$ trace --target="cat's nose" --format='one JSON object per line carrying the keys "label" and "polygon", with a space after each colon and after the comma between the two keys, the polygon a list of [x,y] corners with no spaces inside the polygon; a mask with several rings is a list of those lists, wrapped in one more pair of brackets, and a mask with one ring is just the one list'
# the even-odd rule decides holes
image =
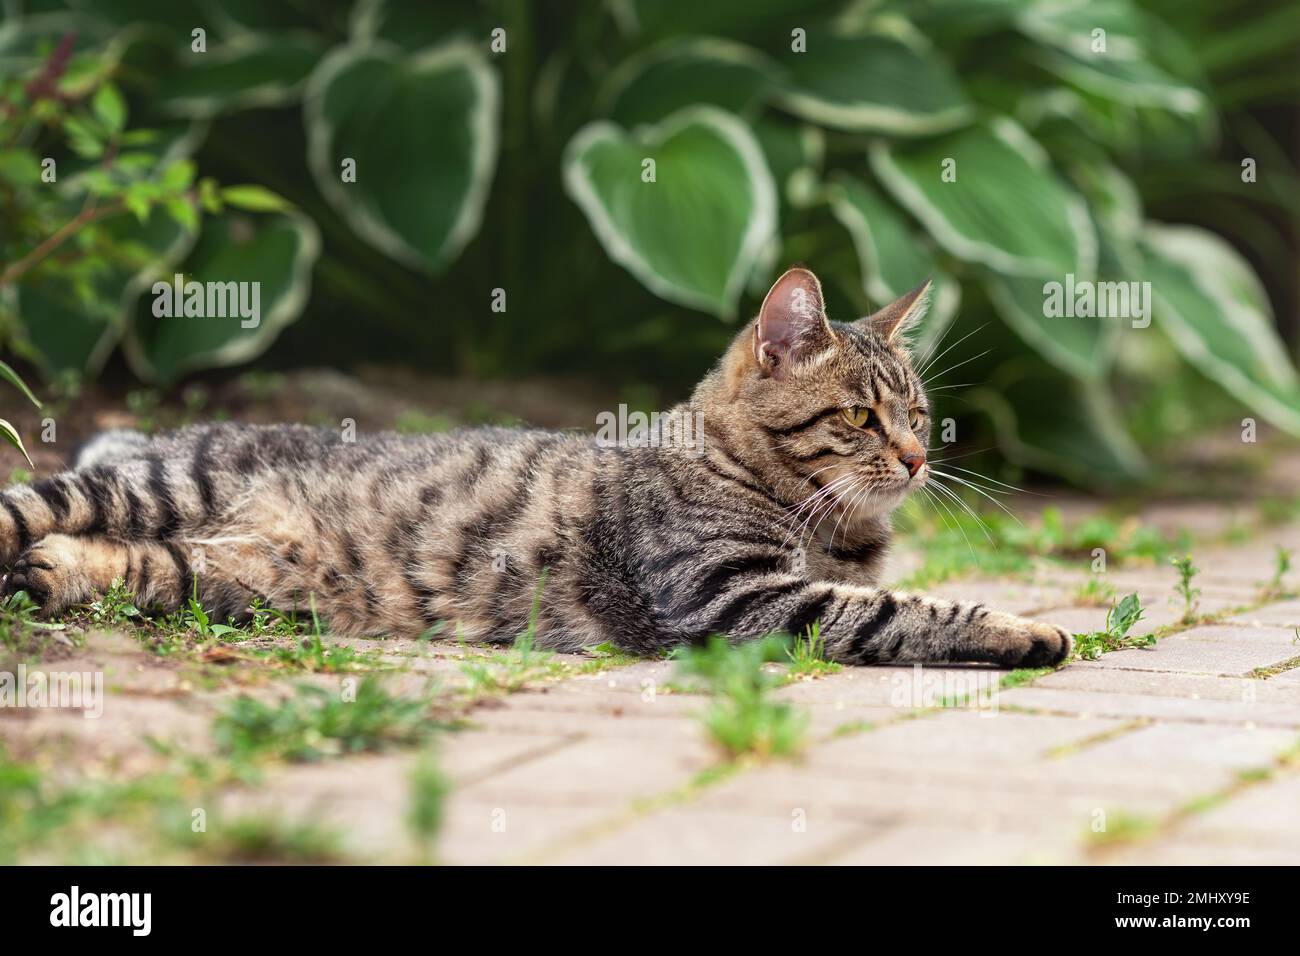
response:
{"label": "cat's nose", "polygon": [[910,477],[915,477],[925,463],[926,459],[924,454],[910,453],[901,456],[899,460],[908,469]]}

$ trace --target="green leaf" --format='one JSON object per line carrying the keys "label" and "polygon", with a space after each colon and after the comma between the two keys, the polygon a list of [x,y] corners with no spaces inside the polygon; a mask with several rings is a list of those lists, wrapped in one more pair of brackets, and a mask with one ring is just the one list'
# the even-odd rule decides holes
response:
{"label": "green leaf", "polygon": [[196,165],[191,159],[182,159],[169,164],[162,173],[161,180],[162,186],[171,191],[183,191],[188,189],[193,182],[196,174]]}
{"label": "green leaf", "polygon": [[289,202],[277,194],[263,187],[251,185],[238,185],[221,188],[217,194],[224,204],[234,208],[252,211],[283,211],[290,208]]}
{"label": "green leaf", "polygon": [[750,47],[722,39],[694,37],[667,41],[625,61],[611,73],[597,99],[598,112],[625,126],[657,122],[686,106],[708,104],[738,114],[748,113],[768,91],[776,65]]}
{"label": "green leaf", "polygon": [[[311,221],[297,213],[253,214],[229,211],[204,221],[201,233],[187,257],[172,270],[161,274],[150,294],[137,303],[133,321],[123,343],[130,366],[144,379],[168,383],[190,370],[241,363],[260,355],[287,325],[299,317],[309,298],[312,270],[320,251],[320,237]],[[162,315],[174,301],[174,272],[182,274],[186,285],[200,283],[203,315]]]}
{"label": "green leaf", "polygon": [[[436,270],[455,257],[478,230],[496,161],[500,98],[496,73],[476,46],[455,44],[406,56],[388,43],[339,48],[323,60],[309,82],[304,109],[309,141],[308,160],[315,181],[331,205],[360,236],[387,255],[418,268]],[[341,171],[344,160],[355,160],[356,182],[342,182]]]}
{"label": "green leaf", "polygon": [[781,117],[764,116],[751,124],[751,129],[758,140],[769,168],[783,200],[795,207],[807,207],[818,199],[825,147],[825,136],[818,127],[788,121]]}
{"label": "green leaf", "polygon": [[1146,466],[1141,453],[1121,425],[1122,418],[1109,391],[1103,384],[1074,381],[1028,356],[1005,363],[985,386],[964,393],[968,402],[988,414],[996,433],[999,449],[1011,460],[1023,466],[1066,477],[1081,484],[1117,486],[1142,475]]}
{"label": "green leaf", "polygon": [[100,135],[90,124],[75,116],[69,116],[64,123],[64,130],[69,138],[69,147],[83,159],[96,160],[104,155],[105,145]]}
{"label": "green leaf", "polygon": [[29,149],[0,149],[0,181],[6,182],[15,187],[32,187],[40,183],[42,171],[41,163]]}
{"label": "green leaf", "polygon": [[1142,244],[1156,308],[1155,319],[1187,360],[1254,411],[1294,435],[1300,435],[1300,377],[1287,357],[1286,345],[1278,337],[1267,295],[1248,263],[1223,239],[1197,227],[1150,224],[1144,234]]}
{"label": "green leaf", "polygon": [[[766,243],[775,236],[777,199],[770,172],[752,132],[737,118],[713,107],[699,106],[680,111],[657,126],[640,128],[631,134],[609,122],[593,122],[579,131],[565,148],[564,177],[567,192],[582,209],[609,257],[629,270],[648,289],[664,299],[723,316],[733,315],[742,289]],[[649,160],[654,162],[654,181],[647,182]]]}
{"label": "green leaf", "polygon": [[188,231],[196,231],[199,226],[199,217],[194,205],[190,200],[184,197],[171,197],[163,200],[163,207],[176,223]]}
{"label": "green leaf", "polygon": [[0,419],[0,437],[20,451],[31,467],[35,467],[30,458],[16,429],[7,421]]}
{"label": "green leaf", "polygon": [[789,77],[781,82],[780,104],[812,123],[850,131],[876,131],[905,136],[923,135],[952,129],[969,120],[970,106],[954,74],[936,51],[913,31],[837,34],[828,28],[810,29],[807,34],[807,51],[784,57]]}
{"label": "green leaf", "polygon": [[92,102],[92,107],[96,116],[112,134],[120,133],[125,127],[127,116],[127,109],[125,101],[118,89],[112,83],[104,83],[94,95]]}
{"label": "green leaf", "polygon": [[835,176],[826,193],[833,214],[849,233],[857,253],[862,287],[874,307],[883,306],[918,286],[928,278],[934,279],[932,305],[915,339],[916,352],[921,355],[941,336],[955,315],[960,301],[960,284],[949,274],[939,269],[924,243],[899,213],[873,188],[853,177],[841,173]]}
{"label": "green leaf", "polygon": [[[1005,274],[1041,276],[1062,279],[1069,273],[1090,279],[1095,269],[1097,240],[1084,202],[1058,180],[1043,149],[1010,119],[1000,117],[961,131],[914,145],[876,141],[869,152],[873,170],[892,197],[919,219],[939,244],[959,259],[980,263]],[[944,170],[955,171],[955,181],[943,181]]]}
{"label": "green leaf", "polygon": [[[392,43],[407,51],[417,51],[454,40],[485,43],[491,29],[501,25],[488,11],[487,5],[478,3],[441,4],[436,17],[429,15],[428,5],[417,0],[356,0],[349,19],[349,32],[355,43],[366,44],[378,41]],[[260,2],[260,0],[244,0],[244,2]]]}
{"label": "green leaf", "polygon": [[1124,597],[1107,612],[1107,630],[1115,637],[1121,638],[1127,635],[1131,629],[1141,618],[1143,613],[1137,592],[1133,592]]}
{"label": "green leaf", "polygon": [[41,403],[21,378],[7,363],[0,361],[0,379],[7,381],[21,391],[38,409],[42,407]]}
{"label": "green leaf", "polygon": [[1015,21],[1021,31],[1039,42],[1035,58],[1044,67],[1082,90],[1132,106],[1153,106],[1188,114],[1205,112],[1208,103],[1196,88],[1173,77],[1156,63],[1144,45],[1137,9],[1127,0],[1092,0],[1086,3],[1029,4]]}
{"label": "green leaf", "polygon": [[263,108],[297,102],[311,73],[321,60],[322,46],[319,38],[307,33],[290,33],[276,36],[243,35],[203,54],[183,53],[186,69],[172,75],[161,89],[160,106],[165,112],[186,117],[207,118],[249,108]]}
{"label": "green leaf", "polygon": [[148,256],[149,262],[134,267],[118,262],[93,276],[88,301],[78,297],[66,282],[47,279],[37,269],[12,294],[14,311],[20,316],[26,337],[41,355],[42,364],[52,372],[71,370],[93,374],[99,370],[122,334],[128,311],[133,310],[137,297],[152,281],[155,269],[165,274],[193,243],[193,234],[189,234],[159,210],[152,211],[142,225],[132,216],[120,216],[97,224],[119,248],[137,247]]}
{"label": "green leaf", "polygon": [[[1102,379],[1108,367],[1117,323],[1128,325],[1130,319],[1071,316],[1063,301],[1071,297],[1069,284],[1063,279],[1045,279],[987,274],[984,278],[985,287],[998,313],[1012,330],[1043,357],[1064,371],[1080,379]],[[1056,284],[1064,314],[1048,315],[1046,305],[1050,293],[1049,282]]]}

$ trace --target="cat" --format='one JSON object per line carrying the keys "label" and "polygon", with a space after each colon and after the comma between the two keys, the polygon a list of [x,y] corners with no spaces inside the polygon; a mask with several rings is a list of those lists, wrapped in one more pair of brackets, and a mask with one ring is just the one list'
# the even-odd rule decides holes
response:
{"label": "cat", "polygon": [[591,435],[488,427],[418,437],[385,433],[346,442],[337,432],[300,426],[196,425],[159,437],[112,431],[90,441],[69,471],[0,493],[0,563],[10,567],[4,590],[26,590],[48,616],[88,600],[121,578],[142,606],[176,610],[195,590],[213,620],[246,620],[254,597],[279,608],[314,606],[337,634],[418,635],[439,628],[477,642],[509,642],[535,617],[537,644],[562,651],[608,643],[633,654],[653,655],[721,633],[737,640],[819,626],[828,658],[846,664],[976,662],[1023,668],[1058,664],[1071,653],[1068,631],[973,604],[891,591],[877,586],[890,537],[890,513],[928,478],[929,404],[903,334],[925,313],[928,283],[869,316],[847,324],[829,321],[816,275],[797,266],[774,282],[760,310],[674,415],[703,422],[702,442],[644,441],[603,448]]}

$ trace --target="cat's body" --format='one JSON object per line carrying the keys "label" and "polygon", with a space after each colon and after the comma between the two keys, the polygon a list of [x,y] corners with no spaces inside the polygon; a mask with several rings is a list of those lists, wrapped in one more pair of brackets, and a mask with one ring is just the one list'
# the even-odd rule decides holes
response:
{"label": "cat's body", "polygon": [[[704,421],[703,448],[668,440],[650,447],[602,447],[588,435],[486,428],[419,437],[383,434],[346,441],[341,433],[295,426],[202,425],[155,439],[113,432],[86,446],[73,470],[0,494],[0,561],[13,566],[6,588],[25,588],[51,613],[87,599],[121,577],[144,605],[179,607],[194,585],[216,619],[244,614],[254,597],[281,608],[314,606],[338,633],[415,635],[444,622],[468,640],[508,642],[524,629],[538,594],[537,641],[567,650],[606,642],[635,653],[654,653],[719,632],[739,639],[775,632],[798,633],[818,620],[831,658],[847,662],[975,660],[1018,666],[1056,663],[1069,651],[1065,631],[972,605],[875,589],[889,537],[889,511],[924,480],[924,391],[902,352],[888,342],[919,298],[894,303],[896,313],[846,326],[826,322],[812,274],[794,269],[773,288],[750,341],[743,335],[678,413]],[[804,296],[815,296],[817,326],[809,326]]]}

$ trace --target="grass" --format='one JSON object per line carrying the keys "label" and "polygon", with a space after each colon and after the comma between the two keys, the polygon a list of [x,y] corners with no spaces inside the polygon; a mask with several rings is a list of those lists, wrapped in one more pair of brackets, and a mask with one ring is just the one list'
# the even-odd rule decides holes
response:
{"label": "grass", "polygon": [[341,834],[337,830],[310,822],[282,820],[276,817],[246,816],[226,823],[205,834],[195,834],[193,839],[188,841],[199,856],[211,862],[237,864],[285,864],[316,865],[346,862]]}
{"label": "grass", "polygon": [[1179,574],[1179,580],[1175,587],[1175,591],[1183,600],[1184,604],[1183,623],[1189,623],[1195,620],[1200,590],[1192,585],[1193,580],[1200,570],[1193,563],[1190,556],[1186,554],[1180,557],[1174,557],[1169,561]]}
{"label": "grass", "polygon": [[814,679],[840,672],[843,666],[838,663],[827,660],[825,650],[825,640],[820,633],[820,621],[813,623],[804,633],[796,638],[785,651],[789,664],[785,675],[787,682]]}
{"label": "grass", "polygon": [[[1188,546],[1191,537],[1186,534],[1173,538],[1131,517],[1093,516],[1068,524],[1059,509],[1047,507],[1036,521],[1025,524],[999,510],[972,515],[954,507],[949,513],[924,509],[919,502],[910,502],[898,513],[901,534],[923,539],[924,565],[898,584],[904,588],[920,588],[972,573],[990,576],[1012,575],[1031,571],[1037,561],[1073,566],[1100,548],[1110,561],[1151,563],[1164,560],[1178,548]],[[1092,598],[1104,604],[1100,583]]]}
{"label": "grass", "polygon": [[1001,677],[1000,689],[1010,689],[1015,687],[1027,685],[1039,678],[1055,671],[1055,667],[1044,667],[1040,668],[1025,668],[1013,670]]}
{"label": "grass", "polygon": [[1112,606],[1108,613],[1104,630],[1075,635],[1074,657],[1083,660],[1097,660],[1102,654],[1122,649],[1152,646],[1157,642],[1154,634],[1140,635],[1130,635],[1131,628],[1141,619],[1143,613],[1137,594],[1131,593]]}
{"label": "grass", "polygon": [[773,637],[732,646],[723,638],[714,636],[704,647],[685,649],[677,655],[679,669],[684,675],[703,682],[713,697],[701,719],[711,739],[731,758],[750,756],[760,758],[793,755],[805,745],[807,717],[787,703],[772,700],[769,694],[783,683],[780,678],[765,669],[764,664],[783,659],[788,653],[786,642]]}
{"label": "grass", "polygon": [[1099,576],[1093,575],[1075,592],[1074,599],[1075,603],[1080,606],[1101,607],[1111,605],[1117,595],[1115,587],[1104,580]]}
{"label": "grass", "polygon": [[430,698],[413,698],[391,695],[377,676],[367,675],[356,684],[355,695],[343,695],[312,685],[299,685],[292,696],[272,704],[245,695],[236,699],[215,720],[212,732],[220,753],[241,764],[272,758],[306,763],[332,756],[379,751],[422,743],[440,726],[430,715]]}
{"label": "grass", "polygon": [[444,819],[446,798],[452,786],[429,754],[424,754],[416,761],[409,779],[410,794],[406,822],[416,846],[416,857],[421,862],[431,862],[433,858],[433,846]]}
{"label": "grass", "polygon": [[129,592],[123,579],[117,577],[103,596],[86,605],[86,612],[91,622],[99,626],[109,627],[131,625],[141,617],[141,611],[136,607],[134,595]]}
{"label": "grass", "polygon": [[1262,597],[1266,600],[1270,600],[1295,596],[1296,592],[1284,583],[1284,579],[1291,570],[1293,565],[1294,552],[1279,545],[1275,545],[1275,567],[1272,579],[1262,586]]}
{"label": "grass", "polygon": [[1160,828],[1160,822],[1152,817],[1121,812],[1117,812],[1109,816],[1101,830],[1090,829],[1088,833],[1089,838],[1094,846],[1103,847],[1125,844],[1146,839],[1156,834]]}
{"label": "grass", "polygon": [[545,680],[563,676],[568,669],[561,663],[557,662],[552,652],[536,649],[532,634],[523,634],[518,637],[509,651],[480,656],[461,664],[461,670],[468,680],[467,694],[472,698],[499,696],[515,693],[529,685]]}

